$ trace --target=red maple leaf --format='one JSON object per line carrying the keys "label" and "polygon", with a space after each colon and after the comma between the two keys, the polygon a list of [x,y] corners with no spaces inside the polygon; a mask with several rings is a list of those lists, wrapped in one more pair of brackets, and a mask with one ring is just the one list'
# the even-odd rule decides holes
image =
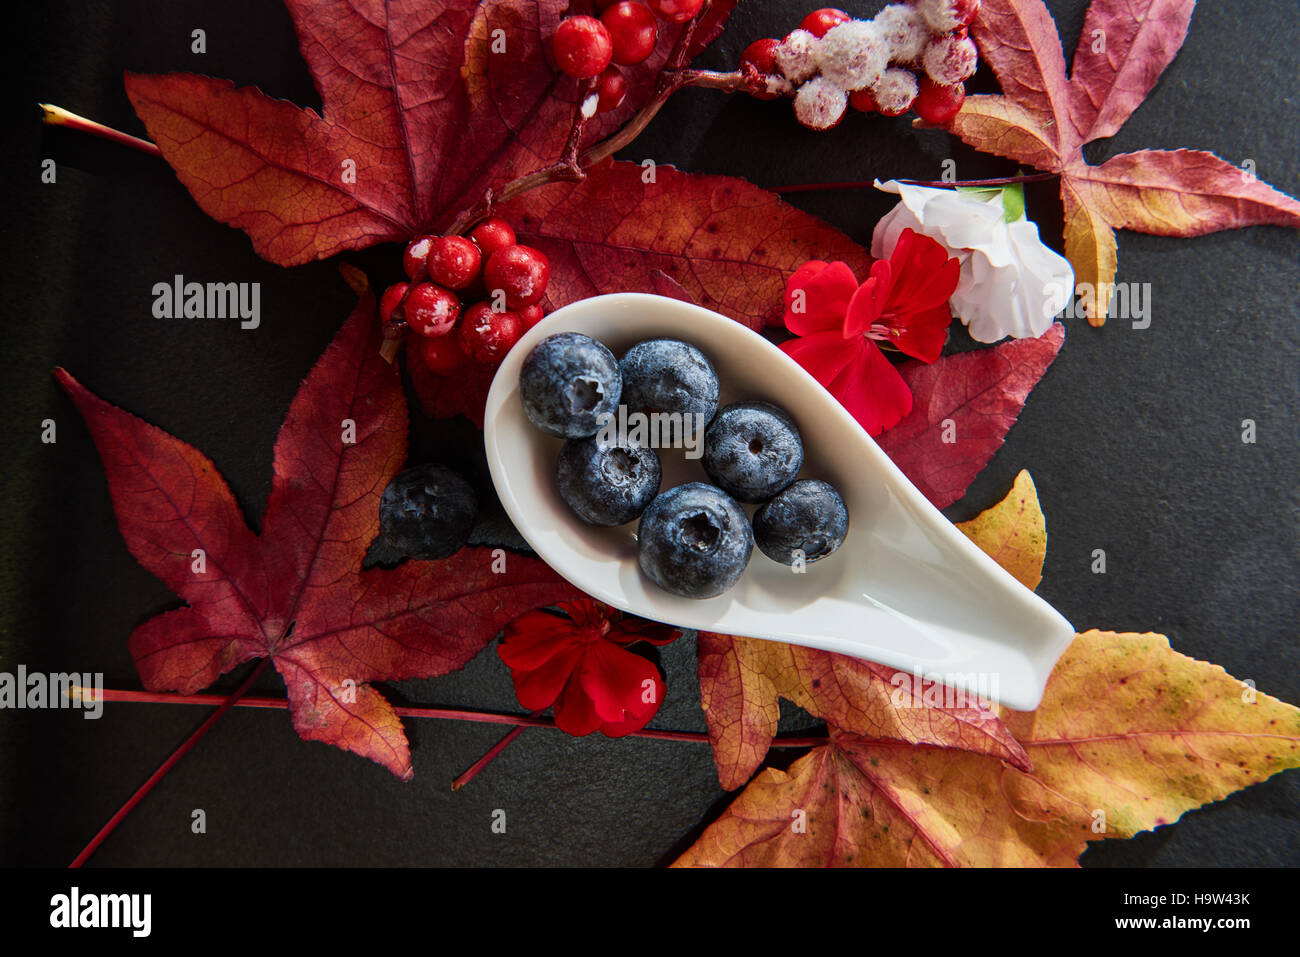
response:
{"label": "red maple leaf", "polygon": [[298,390],[275,444],[272,488],[259,537],[250,530],[228,486],[202,452],[93,395],[62,368],[55,375],[79,409],[100,452],[121,532],[133,557],[188,603],[137,627],[128,644],[147,688],[193,693],[246,660],[270,657],[285,681],[294,727],[303,738],[325,742],[370,758],[407,780],[412,774],[407,740],[393,707],[368,682],[437,676],[464,666],[510,621],[526,611],[582,595],[538,560],[512,555],[494,569],[491,549],[466,548],[442,562],[411,561],[392,569],[361,570],[363,556],[378,533],[381,492],[407,457],[407,408],[397,369],[380,359],[374,297],[368,292]]}
{"label": "red maple leaf", "polygon": [[[259,255],[284,267],[446,228],[456,212],[477,203],[489,188],[559,160],[581,95],[579,83],[554,68],[548,41],[571,6],[568,0],[463,0],[365,3],[358,0],[285,0],[322,102],[321,114],[220,79],[187,74],[126,75],[127,96],[163,155],[207,215],[248,232]],[[660,21],[657,51],[628,74],[629,91],[618,109],[594,116],[583,128],[581,147],[602,140],[620,127],[653,95],[656,78],[686,25]],[[734,2],[714,3],[686,51],[692,56],[717,35]]]}
{"label": "red maple leaf", "polygon": [[914,485],[937,507],[942,508],[957,501],[1003,443],[1031,391],[1057,355],[1064,340],[1064,326],[1057,322],[1040,338],[1008,341],[990,348],[944,356],[931,365],[910,361],[898,367],[913,396],[912,412],[880,436],[877,442]]}
{"label": "red maple leaf", "polygon": [[[407,2],[368,6],[354,0],[285,0],[322,101],[322,114],[222,80],[186,74],[126,76],[127,93],[150,135],[205,213],[247,232],[260,256],[286,266],[453,227],[503,184],[558,162],[564,151],[582,88],[554,68],[548,40],[570,7],[568,0],[457,0],[441,4]],[[683,288],[698,301],[760,329],[772,316],[772,296],[794,265],[815,255],[830,255],[864,268],[869,261],[863,249],[836,230],[740,179],[604,162],[578,184],[562,182],[521,195],[502,212],[518,221],[520,239],[547,251],[554,266],[547,304],[551,309],[598,292]],[[688,25],[660,20],[658,47],[648,60],[628,70],[629,92],[618,109],[594,117],[581,129],[580,149],[607,139],[654,97],[657,82]],[[480,426],[491,370],[472,368],[441,378],[412,364],[412,377],[425,412],[439,418],[462,414]],[[720,33],[736,0],[715,0],[700,18],[674,67],[698,54]]]}

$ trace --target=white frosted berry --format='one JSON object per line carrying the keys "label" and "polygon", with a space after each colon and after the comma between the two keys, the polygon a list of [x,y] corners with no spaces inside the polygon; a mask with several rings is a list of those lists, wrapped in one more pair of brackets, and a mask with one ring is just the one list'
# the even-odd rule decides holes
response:
{"label": "white frosted berry", "polygon": [[889,46],[889,60],[893,63],[909,63],[916,60],[933,33],[915,7],[902,3],[896,3],[883,8],[873,20],[879,34]]}
{"label": "white frosted berry", "polygon": [[816,77],[800,86],[794,98],[794,113],[799,122],[806,127],[818,130],[827,129],[834,126],[842,119],[847,107],[847,95],[844,90],[824,77]]}
{"label": "white frosted berry", "polygon": [[880,79],[870,91],[880,113],[887,116],[897,116],[907,112],[918,93],[918,83],[914,74],[909,70],[893,67],[885,71]]}
{"label": "white frosted berry", "polygon": [[818,48],[818,60],[822,75],[844,90],[853,91],[864,89],[877,81],[889,63],[889,45],[871,21],[852,20],[834,27],[824,35]]}
{"label": "white frosted berry", "polygon": [[818,70],[817,53],[819,41],[812,33],[801,29],[795,29],[774,50],[774,59],[783,76],[794,83],[799,84],[813,76]]}
{"label": "white frosted berry", "polygon": [[978,62],[978,55],[975,43],[969,38],[949,35],[936,38],[923,50],[922,62],[927,73],[936,83],[947,85],[960,83],[969,78],[975,72]]}
{"label": "white frosted berry", "polygon": [[917,0],[917,10],[934,31],[940,33],[948,32],[971,23],[979,12],[980,0]]}

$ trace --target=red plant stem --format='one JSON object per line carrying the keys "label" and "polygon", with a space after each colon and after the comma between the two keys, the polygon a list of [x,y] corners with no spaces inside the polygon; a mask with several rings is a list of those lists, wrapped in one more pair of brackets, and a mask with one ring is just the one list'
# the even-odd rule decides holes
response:
{"label": "red plant stem", "polygon": [[[395,706],[394,710],[399,716],[408,717],[459,720],[522,727],[555,728],[554,721],[550,718],[479,711],[467,709]],[[98,700],[114,702],[202,705],[209,706],[224,702],[223,696],[209,694],[187,695],[113,689],[103,689]],[[628,736],[682,742],[708,743],[708,734],[701,732],[695,732],[643,729]],[[237,707],[285,710],[288,706],[287,700],[279,698],[247,696],[232,702]],[[773,747],[813,747],[826,743],[826,736],[818,736],[775,738]],[[73,689],[75,693],[83,689]]]}
{"label": "red plant stem", "polygon": [[[932,188],[1002,186],[1017,183],[1043,181],[1057,178],[1058,174],[1048,172],[982,179],[951,181],[930,181],[903,179],[896,180],[905,184]],[[820,182],[769,187],[770,191],[777,193],[794,193],[829,190],[869,188],[874,186],[874,180],[867,181]]]}
{"label": "red plant stem", "polygon": [[48,125],[63,126],[100,137],[135,149],[154,156],[162,156],[159,148],[149,141],[123,133],[115,129],[85,118],[52,104],[40,103],[39,106],[43,112],[43,122]]}
{"label": "red plant stem", "polygon": [[[511,730],[468,769],[454,780],[450,786],[453,791],[459,790],[467,784],[515,739],[523,732],[525,726],[519,725]],[[529,717],[535,718],[541,716],[541,711],[534,711]]]}
{"label": "red plant stem", "polygon": [[[241,698],[258,678],[269,663],[270,659],[263,658],[234,692],[223,698],[217,695],[207,696],[212,700],[206,703],[216,703],[220,706],[176,749],[150,777],[122,806],[68,866],[72,869],[80,868],[85,862],[136,806]],[[101,700],[110,700],[106,693]]]}

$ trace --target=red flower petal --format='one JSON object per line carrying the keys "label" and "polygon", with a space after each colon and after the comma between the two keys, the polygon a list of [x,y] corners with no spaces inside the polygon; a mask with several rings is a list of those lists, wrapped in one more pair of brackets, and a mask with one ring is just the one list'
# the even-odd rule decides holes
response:
{"label": "red flower petal", "polygon": [[903,314],[929,310],[947,302],[955,290],[960,274],[960,261],[949,257],[944,247],[932,238],[909,230],[904,231],[890,259],[895,281],[884,311]]}
{"label": "red flower petal", "polygon": [[849,302],[843,326],[843,333],[846,338],[866,335],[874,324],[880,319],[890,295],[893,276],[893,270],[890,261],[880,260],[872,265],[870,276],[855,293]]}
{"label": "red flower petal", "polygon": [[855,361],[859,352],[869,344],[862,337],[846,340],[840,331],[817,333],[783,343],[780,348],[831,392],[830,383],[851,363]]}
{"label": "red flower petal", "polygon": [[860,339],[865,345],[857,359],[843,370],[828,388],[870,435],[875,436],[896,424],[911,411],[912,395],[905,382],[892,364],[874,344]]}
{"label": "red flower petal", "polygon": [[590,699],[575,676],[565,687],[554,707],[554,718],[556,726],[570,735],[577,737],[585,736],[599,729],[602,723]]}
{"label": "red flower petal", "polygon": [[646,720],[658,710],[658,696],[649,704],[641,702],[644,692],[643,682],[657,677],[657,670],[651,661],[610,642],[599,642],[588,646],[577,671],[576,677],[603,722],[620,722],[625,720],[629,713],[640,714],[649,708]]}
{"label": "red flower petal", "polygon": [[615,624],[607,636],[609,640],[625,644],[631,644],[641,640],[657,646],[668,644],[681,636],[681,631],[669,625],[640,618],[629,617]]}
{"label": "red flower petal", "polygon": [[[804,264],[788,280],[786,288],[784,323],[791,332],[801,335],[841,328],[848,303],[858,288],[858,282],[851,269],[846,263],[839,261],[828,263],[814,260]],[[796,292],[802,292],[801,302],[796,299]]]}
{"label": "red flower petal", "polygon": [[905,324],[892,328],[888,342],[903,352],[926,363],[933,363],[939,358],[948,335],[948,328],[951,322],[951,313],[945,299],[943,304],[926,311],[907,315]]}
{"label": "red flower petal", "polygon": [[644,728],[657,712],[659,704],[663,699],[666,689],[665,684],[656,672],[653,676],[654,686],[651,704],[642,706],[646,709],[640,713],[634,712],[629,712],[625,720],[618,722],[607,722],[602,725],[600,730],[607,736],[613,738],[621,737],[640,730]]}
{"label": "red flower petal", "polygon": [[522,706],[530,711],[542,710],[554,703],[583,657],[585,647],[577,644],[561,648],[548,660],[538,667],[530,670],[512,668],[512,676],[518,701]]}
{"label": "red flower petal", "polygon": [[507,625],[497,649],[499,658],[512,669],[531,670],[541,666],[559,651],[579,644],[578,632],[573,622],[543,611],[533,611],[519,617]]}

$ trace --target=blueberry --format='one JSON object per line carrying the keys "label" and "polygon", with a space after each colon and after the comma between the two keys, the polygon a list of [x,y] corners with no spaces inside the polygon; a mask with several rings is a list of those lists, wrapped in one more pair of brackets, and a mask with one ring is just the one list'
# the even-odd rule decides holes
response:
{"label": "blueberry", "polygon": [[710,361],[697,347],[682,341],[671,339],[651,339],[635,344],[620,361],[623,384],[622,402],[630,412],[650,413],[655,412],[701,415],[703,426],[711,421],[717,409],[719,390],[718,376]]}
{"label": "blueberry", "polygon": [[438,465],[423,465],[406,470],[395,476],[384,490],[380,507],[380,526],[383,539],[389,547],[415,559],[429,560],[445,558],[456,552],[466,543],[477,516],[478,504],[474,491],[464,479],[450,470]]}
{"label": "blueberry", "polygon": [[631,521],[640,515],[658,492],[662,475],[659,458],[654,449],[611,445],[604,447],[595,437],[567,440],[557,460],[556,483],[559,494],[572,511],[586,524],[601,526],[617,526]]}
{"label": "blueberry", "polygon": [[622,385],[618,364],[610,350],[595,339],[578,333],[560,333],[542,340],[525,359],[520,375],[520,393],[525,414],[536,427],[551,435],[563,438],[580,438],[593,435],[600,429],[600,417],[604,414],[615,414],[620,400]]}
{"label": "blueberry", "polygon": [[753,548],[753,533],[747,516],[735,502],[718,488],[702,483],[686,483],[658,495],[643,514],[638,529],[638,561],[643,572],[660,587],[679,596],[702,599],[714,597],[730,589],[744,572]]}
{"label": "blueberry", "polygon": [[754,540],[763,553],[775,561],[792,566],[800,555],[805,563],[812,563],[829,556],[841,545],[847,534],[849,515],[841,497],[833,486],[821,480],[805,479],[793,483],[756,512],[753,521]]}
{"label": "blueberry", "polygon": [[757,401],[730,405],[720,410],[705,435],[703,466],[713,482],[739,501],[753,503],[767,500],[791,483],[802,466],[804,454],[799,431],[790,416],[777,406],[765,402]]}

